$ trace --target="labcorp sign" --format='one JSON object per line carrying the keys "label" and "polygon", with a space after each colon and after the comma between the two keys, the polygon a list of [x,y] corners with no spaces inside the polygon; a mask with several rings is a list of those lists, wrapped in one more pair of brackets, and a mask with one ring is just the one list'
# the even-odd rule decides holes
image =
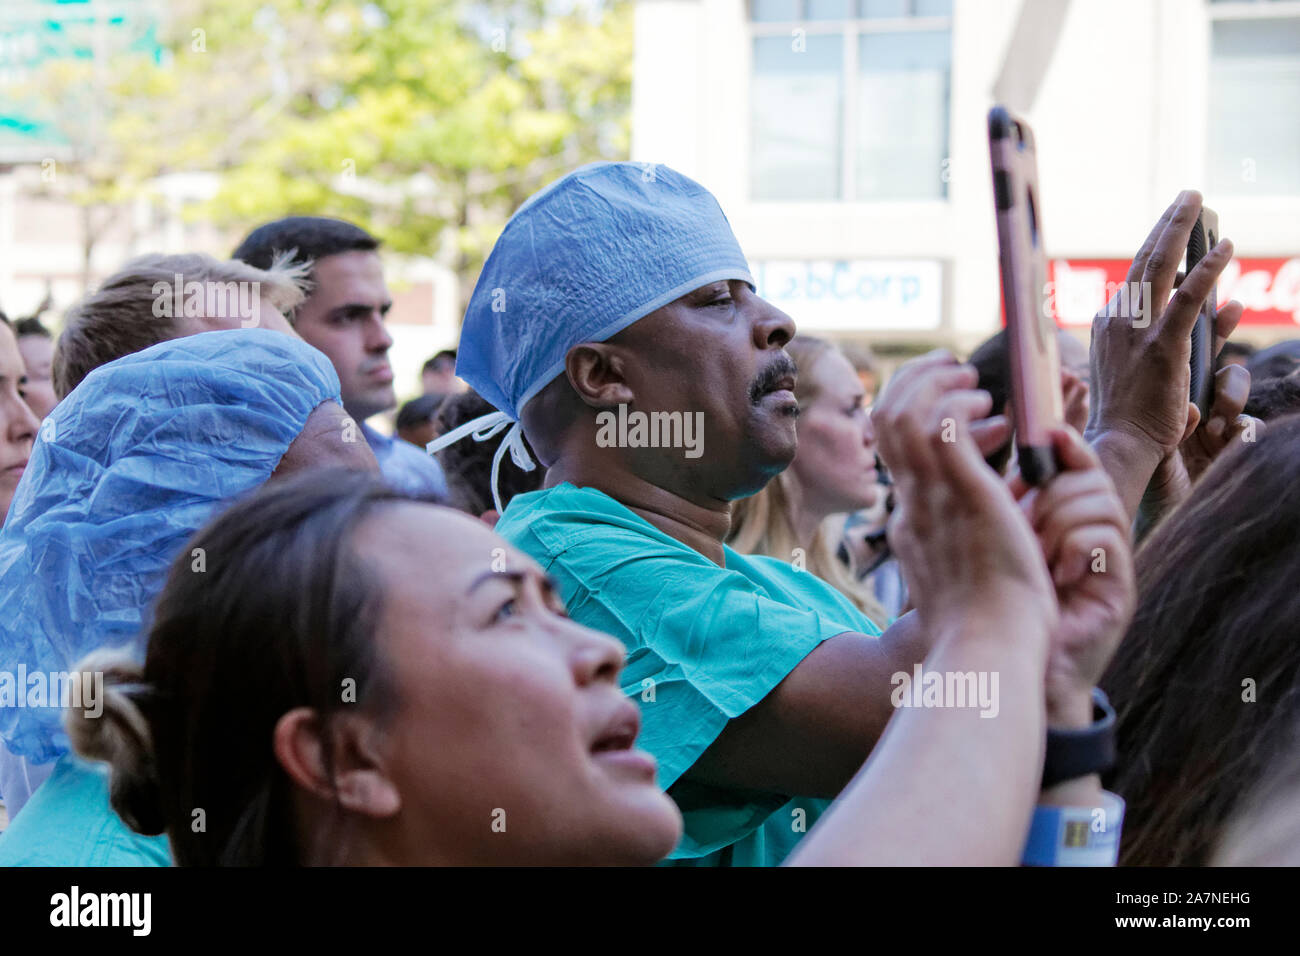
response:
{"label": "labcorp sign", "polygon": [[759,295],[789,314],[802,331],[929,331],[941,327],[941,264],[932,260],[791,260],[753,263]]}

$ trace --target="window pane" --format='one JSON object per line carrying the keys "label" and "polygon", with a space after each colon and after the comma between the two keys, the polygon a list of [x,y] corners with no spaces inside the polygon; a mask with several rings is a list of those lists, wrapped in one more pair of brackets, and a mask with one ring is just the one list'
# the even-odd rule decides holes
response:
{"label": "window pane", "polygon": [[1300,88],[1300,18],[1225,20],[1213,22],[1209,108],[1209,183],[1213,192],[1262,195],[1300,194]]}
{"label": "window pane", "polygon": [[948,153],[949,98],[951,51],[949,30],[887,34],[865,34],[860,37],[859,56],[860,60],[857,158],[857,195],[859,199],[937,198],[947,195],[941,166]]}
{"label": "window pane", "polygon": [[882,18],[902,18],[908,16],[909,10],[908,0],[860,0],[861,17],[869,19]]}
{"label": "window pane", "polygon": [[760,22],[773,22],[796,21],[800,19],[798,5],[798,0],[751,0],[751,16],[753,21]]}
{"label": "window pane", "polygon": [[808,0],[807,11],[807,20],[845,20],[853,18],[852,7],[852,0]]}
{"label": "window pane", "polygon": [[760,200],[806,200],[839,198],[840,192],[842,105],[842,35],[806,36],[804,52],[794,52],[795,41],[788,37],[755,37],[754,42],[754,72],[751,90],[752,196]]}
{"label": "window pane", "polygon": [[952,0],[917,0],[915,13],[918,17],[941,16],[952,16]]}

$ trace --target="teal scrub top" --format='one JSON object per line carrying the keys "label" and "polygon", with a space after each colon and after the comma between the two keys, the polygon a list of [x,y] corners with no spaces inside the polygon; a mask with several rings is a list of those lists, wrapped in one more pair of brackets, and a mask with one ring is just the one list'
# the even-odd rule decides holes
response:
{"label": "teal scrub top", "polygon": [[134,833],[109,806],[108,765],[85,761],[69,754],[59,759],[52,774],[36,791],[0,837],[0,867],[39,866],[113,867],[122,866],[170,866],[172,859],[166,835],[146,836]]}
{"label": "teal scrub top", "polygon": [[880,630],[837,590],[805,570],[769,557],[743,555],[724,547],[725,568],[664,533],[601,491],[564,484],[513,498],[494,529],[552,575],[573,620],[619,638],[628,648],[621,689],[639,703],[643,722],[638,744],[658,760],[659,782],[677,802],[686,824],[683,838],[666,862],[689,865],[776,865],[782,861],[830,802],[793,795],[722,789],[680,780],[730,722],[764,698],[822,641],[848,631],[878,636]]}

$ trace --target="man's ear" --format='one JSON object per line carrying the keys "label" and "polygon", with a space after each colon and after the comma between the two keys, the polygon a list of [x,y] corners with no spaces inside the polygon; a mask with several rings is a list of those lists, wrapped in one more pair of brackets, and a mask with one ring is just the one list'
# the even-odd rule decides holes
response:
{"label": "man's ear", "polygon": [[[371,720],[358,714],[336,714],[324,735],[319,715],[312,708],[300,707],[286,713],[278,720],[273,733],[273,750],[280,765],[297,786],[324,801],[337,802],[349,811],[375,818],[391,817],[401,809],[401,796],[375,743],[378,736]],[[332,779],[324,758],[326,746],[330,747]]]}
{"label": "man's ear", "polygon": [[585,343],[572,347],[566,355],[565,366],[566,374],[571,386],[582,402],[593,408],[605,408],[632,403],[634,395],[626,376],[627,367],[621,349],[609,343]]}

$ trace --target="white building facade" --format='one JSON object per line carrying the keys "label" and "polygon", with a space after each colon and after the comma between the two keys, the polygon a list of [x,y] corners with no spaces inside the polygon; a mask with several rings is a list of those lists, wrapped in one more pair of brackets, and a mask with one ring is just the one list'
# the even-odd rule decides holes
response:
{"label": "white building facade", "polygon": [[904,349],[943,344],[967,350],[1001,325],[996,240],[987,139],[986,111],[1001,95],[1034,126],[1038,143],[1041,215],[1061,323],[1081,334],[1160,213],[1182,188],[1200,188],[1239,257],[1220,287],[1220,301],[1236,296],[1248,306],[1240,336],[1262,343],[1300,335],[1300,3],[1295,0],[1025,0],[906,0],[638,0],[633,116],[633,160],[669,164],[715,192],[753,266],[762,293],[788,311],[802,330]]}

